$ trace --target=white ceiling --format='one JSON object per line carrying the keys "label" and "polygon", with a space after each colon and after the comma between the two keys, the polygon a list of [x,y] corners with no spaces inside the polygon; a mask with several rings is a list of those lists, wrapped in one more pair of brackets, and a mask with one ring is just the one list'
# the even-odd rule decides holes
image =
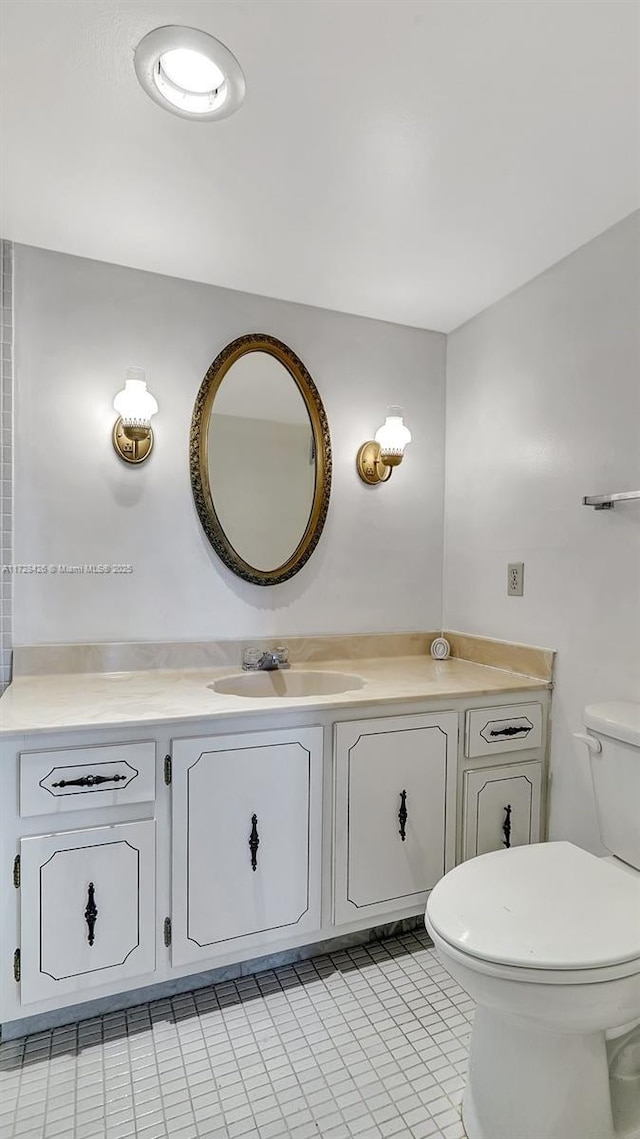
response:
{"label": "white ceiling", "polygon": [[[12,240],[247,291],[422,327],[450,330],[640,206],[640,6],[630,2],[370,0],[1,0],[1,233]],[[247,77],[247,99],[238,114],[219,123],[191,123],[164,112],[142,92],[133,73],[132,50],[146,31],[169,22],[197,26],[219,37],[238,57]]]}

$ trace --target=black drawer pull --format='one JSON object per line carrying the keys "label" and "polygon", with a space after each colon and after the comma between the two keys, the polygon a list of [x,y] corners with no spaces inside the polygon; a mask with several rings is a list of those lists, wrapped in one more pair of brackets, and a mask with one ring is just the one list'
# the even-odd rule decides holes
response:
{"label": "black drawer pull", "polygon": [[512,808],[510,804],[504,808],[505,816],[502,828],[504,837],[503,840],[503,845],[507,848],[511,847],[512,815]]}
{"label": "black drawer pull", "polygon": [[95,891],[94,882],[88,883],[88,899],[84,914],[85,919],[88,929],[88,942],[90,946],[93,946],[95,939],[94,933],[96,921],[98,914],[98,910],[95,901]]}
{"label": "black drawer pull", "polygon": [[500,729],[492,729],[489,733],[491,737],[507,737],[527,735],[532,730],[530,726],[523,726],[509,725]]}
{"label": "black drawer pull", "polygon": [[252,870],[255,872],[257,868],[257,853],[260,841],[257,828],[257,814],[252,814],[252,828],[249,840],[249,845],[251,853],[251,862]]}
{"label": "black drawer pull", "polygon": [[110,782],[117,782],[126,780],[127,776],[123,774],[118,774],[111,776],[96,775],[90,774],[74,780],[61,780],[51,786],[55,788],[76,787],[91,787]]}
{"label": "black drawer pull", "polygon": [[407,794],[406,790],[402,790],[400,794],[400,808],[398,812],[399,832],[402,842],[406,842],[406,826],[408,815],[406,804]]}

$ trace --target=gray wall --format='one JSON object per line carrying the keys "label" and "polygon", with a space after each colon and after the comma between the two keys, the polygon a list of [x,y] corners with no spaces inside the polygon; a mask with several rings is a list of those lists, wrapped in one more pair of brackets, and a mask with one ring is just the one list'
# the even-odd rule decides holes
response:
{"label": "gray wall", "polygon": [[[50,564],[132,563],[133,574],[104,576],[22,575],[15,583],[14,643],[176,639],[305,633],[438,629],[441,615],[445,339],[442,335],[306,307],[21,246],[15,246],[16,371],[15,550],[19,562]],[[321,542],[305,568],[289,582],[268,589],[249,585],[228,572],[207,544],[193,507],[188,468],[189,423],[195,396],[206,369],[226,342],[251,331],[265,331],[287,342],[306,364],[324,400],[333,439],[334,481],[329,516]],[[127,365],[142,366],[161,410],[154,420],[156,443],[151,459],[140,470],[123,465],[112,449],[113,397],[122,386]],[[386,486],[368,488],[355,472],[356,449],[383,421],[387,404],[401,403],[415,439],[402,466]]]}
{"label": "gray wall", "polygon": [[[640,502],[599,513],[580,504],[584,495],[640,488],[640,214],[636,213],[453,333],[448,339],[445,582],[444,627],[557,648],[557,684],[553,704],[551,833],[599,851],[586,751],[571,735],[581,727],[582,706],[602,700],[640,699]],[[522,599],[506,597],[506,568],[508,561],[525,561],[525,591]]]}

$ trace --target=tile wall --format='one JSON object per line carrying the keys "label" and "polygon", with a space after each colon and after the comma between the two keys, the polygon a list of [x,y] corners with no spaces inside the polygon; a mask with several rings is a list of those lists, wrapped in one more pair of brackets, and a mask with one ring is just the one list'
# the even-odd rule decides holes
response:
{"label": "tile wall", "polygon": [[12,542],[13,462],[12,420],[13,392],[13,251],[11,242],[2,240],[0,244],[0,693],[11,679],[12,613],[12,579],[10,569],[13,552]]}

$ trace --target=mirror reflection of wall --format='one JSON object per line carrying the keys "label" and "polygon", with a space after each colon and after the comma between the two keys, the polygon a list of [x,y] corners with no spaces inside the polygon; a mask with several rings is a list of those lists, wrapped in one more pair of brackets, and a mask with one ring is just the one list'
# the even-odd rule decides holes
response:
{"label": "mirror reflection of wall", "polygon": [[281,565],[291,557],[306,529],[313,504],[316,476],[316,461],[311,423],[304,400],[296,384],[285,366],[268,352],[248,352],[232,365],[217,391],[209,424],[208,441],[209,475],[216,513],[228,540],[242,558],[257,569],[270,570]]}

